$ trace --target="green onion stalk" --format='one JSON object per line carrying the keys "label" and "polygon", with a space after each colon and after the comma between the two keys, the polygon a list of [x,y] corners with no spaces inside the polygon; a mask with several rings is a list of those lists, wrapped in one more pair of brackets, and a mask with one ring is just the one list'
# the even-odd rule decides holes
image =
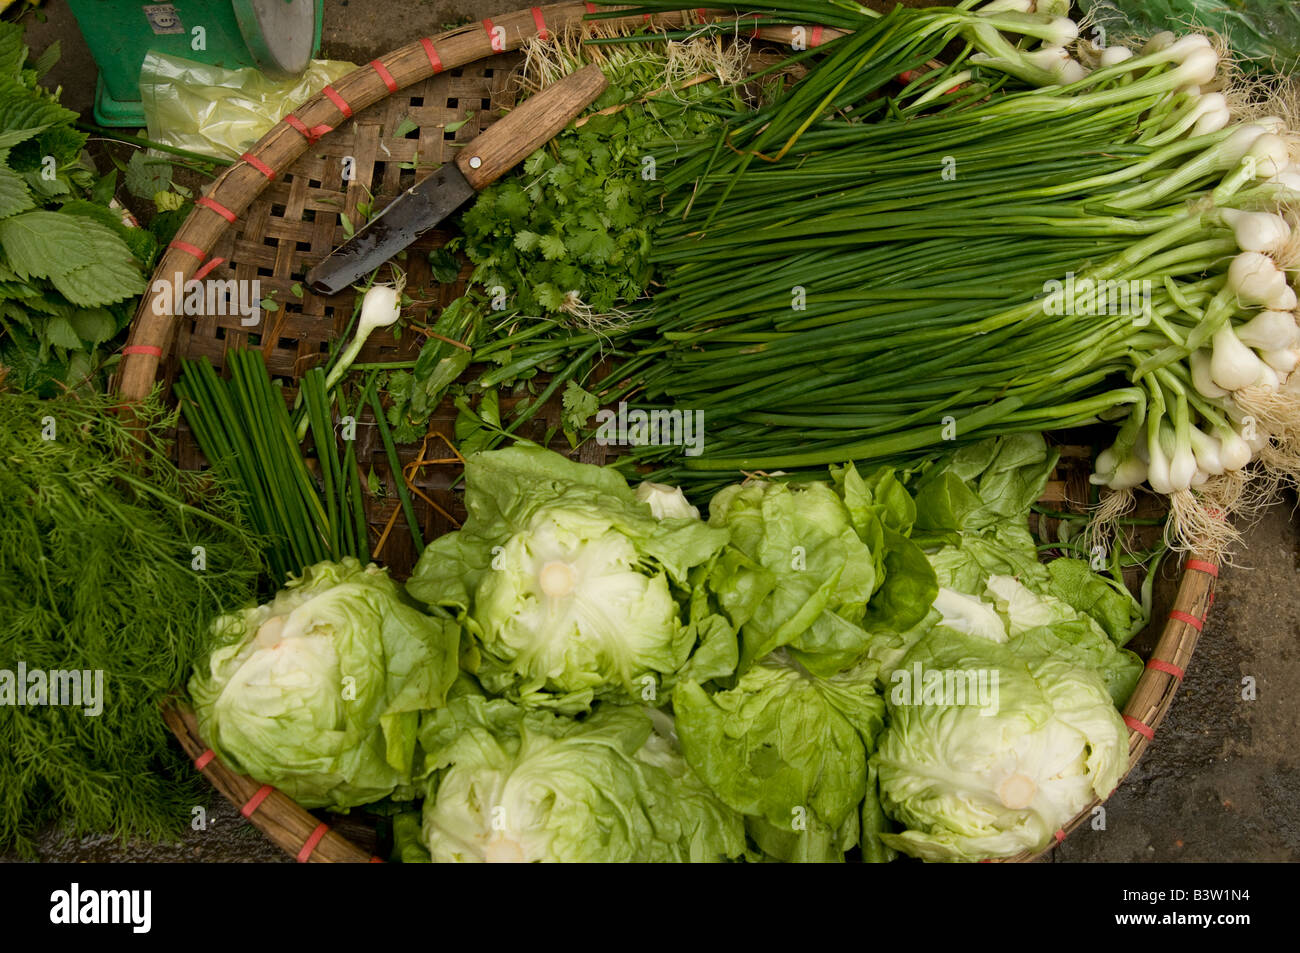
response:
{"label": "green onion stalk", "polygon": [[[805,78],[768,106],[726,120],[718,134],[675,145],[665,160],[666,216],[651,257],[662,276],[648,332],[636,335],[637,373],[623,391],[647,411],[689,408],[706,414],[705,449],[694,457],[671,445],[635,447],[632,458],[659,467],[652,479],[691,483],[698,493],[747,472],[788,473],[849,461],[913,464],[988,435],[1110,422],[1117,427],[1114,443],[1098,457],[1095,475],[1108,519],[1123,516],[1141,485],[1170,498],[1170,543],[1220,556],[1234,539],[1226,516],[1258,497],[1254,489],[1300,473],[1300,328],[1296,322],[1294,213],[1300,189],[1293,134],[1279,118],[1234,114],[1234,90],[1208,91],[1223,84],[1218,54],[1204,36],[1160,34],[1140,49],[1092,47],[1060,13],[1011,2],[877,13],[843,2],[781,0],[746,4],[744,11],[781,23],[820,23],[849,31],[826,46]],[[961,51],[940,70],[925,65],[955,42]],[[643,2],[633,13],[678,9],[670,2]]]}
{"label": "green onion stalk", "polygon": [[185,361],[175,388],[183,414],[204,457],[240,490],[240,503],[251,524],[265,539],[268,564],[277,586],[316,562],[352,556],[367,561],[369,554],[361,476],[349,441],[345,455],[340,459],[325,373],[320,367],[307,372],[300,383],[306,418],[314,439],[320,474],[319,484],[306,464],[281,384],[271,381],[259,350],[232,350],[225,356],[230,379],[224,381],[207,360]]}

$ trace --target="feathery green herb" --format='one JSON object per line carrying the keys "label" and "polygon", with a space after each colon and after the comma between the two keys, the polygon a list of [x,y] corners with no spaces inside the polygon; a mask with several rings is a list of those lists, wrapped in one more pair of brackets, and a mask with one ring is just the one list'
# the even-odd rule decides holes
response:
{"label": "feathery green herb", "polygon": [[[207,625],[214,616],[252,601],[261,564],[258,537],[248,528],[228,487],[214,476],[178,471],[160,441],[176,421],[154,397],[136,407],[136,427],[119,418],[110,398],[99,395],[67,395],[43,401],[30,394],[0,391],[0,598],[0,830],[0,849],[30,852],[34,836],[49,824],[63,824],[74,836],[94,833],[161,839],[176,836],[189,821],[191,805],[205,802],[195,775],[170,740],[157,706],[166,693],[182,685],[207,648]],[[93,700],[81,696],[82,705],[60,704],[53,684],[39,691],[30,672],[102,672],[102,713],[89,715]]]}

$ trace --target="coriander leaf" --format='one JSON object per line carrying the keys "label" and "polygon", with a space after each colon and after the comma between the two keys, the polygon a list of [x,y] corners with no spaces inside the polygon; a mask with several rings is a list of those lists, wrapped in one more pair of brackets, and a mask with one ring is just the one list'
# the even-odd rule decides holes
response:
{"label": "coriander leaf", "polygon": [[556,234],[548,234],[541,237],[539,244],[540,251],[547,260],[553,260],[562,258],[568,253],[563,238]]}
{"label": "coriander leaf", "polygon": [[611,260],[617,251],[616,243],[607,232],[595,233],[586,253],[583,257],[584,260],[594,263]]}
{"label": "coriander leaf", "polygon": [[565,190],[573,186],[575,182],[574,176],[569,168],[563,165],[558,165],[548,171],[546,178],[552,187],[551,200],[562,204],[566,201]]}
{"label": "coriander leaf", "polygon": [[534,232],[526,230],[522,230],[516,233],[513,241],[514,247],[523,252],[531,252],[539,246],[540,240],[540,236]]}
{"label": "coriander leaf", "polygon": [[385,389],[393,404],[389,410],[391,422],[395,423],[397,416],[394,412],[399,404],[409,400],[414,380],[412,373],[404,371],[395,371],[389,377]]}
{"label": "coriander leaf", "polygon": [[575,264],[559,261],[553,269],[552,280],[559,287],[569,289],[582,289],[586,287],[586,277],[582,269]]}
{"label": "coriander leaf", "polygon": [[623,204],[610,209],[609,216],[611,224],[618,229],[628,229],[642,219],[642,214],[640,210],[629,204]]}
{"label": "coriander leaf", "polygon": [[567,296],[566,292],[549,283],[543,283],[535,287],[534,291],[537,301],[546,309],[550,311],[562,311],[566,303]]}
{"label": "coriander leaf", "polygon": [[532,154],[525,162],[523,168],[524,172],[532,177],[540,174],[545,170],[549,156],[545,149],[539,149]]}
{"label": "coriander leaf", "polygon": [[501,216],[510,221],[521,223],[526,221],[532,206],[525,191],[518,185],[512,182],[507,182],[502,185],[497,195],[496,207]]}
{"label": "coriander leaf", "polygon": [[604,201],[607,208],[612,210],[628,201],[628,187],[626,183],[618,180],[611,180],[605,184],[604,193]]}
{"label": "coriander leaf", "polygon": [[570,379],[566,384],[562,397],[562,417],[564,428],[569,431],[576,431],[585,427],[588,421],[599,410],[599,401],[597,397],[581,387],[576,380]]}
{"label": "coriander leaf", "polygon": [[596,230],[588,229],[579,229],[569,235],[567,242],[569,251],[581,258],[586,256],[597,234]]}

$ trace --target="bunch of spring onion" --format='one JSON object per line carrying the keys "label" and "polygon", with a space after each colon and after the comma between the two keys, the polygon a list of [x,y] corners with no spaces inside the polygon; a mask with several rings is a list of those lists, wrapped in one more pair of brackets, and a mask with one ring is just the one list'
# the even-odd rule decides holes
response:
{"label": "bunch of spring onion", "polygon": [[[848,15],[840,3],[771,3],[773,22],[825,22],[848,30],[780,102],[730,123],[715,139],[678,145],[667,181],[672,222],[659,230],[654,260],[667,273],[656,301],[657,359],[644,378],[646,406],[704,410],[708,435],[702,456],[679,458],[680,447],[641,447],[637,458],[659,461],[676,480],[730,481],[737,471],[784,471],[848,461],[915,461],[992,434],[1117,421],[1118,437],[1099,457],[1094,481],[1109,488],[1103,519],[1123,514],[1141,483],[1170,498],[1172,543],[1218,555],[1234,535],[1225,517],[1300,468],[1300,330],[1295,319],[1293,212],[1300,190],[1293,132],[1225,82],[1220,56],[1206,37],[1159,34],[1140,49],[1092,47],[1057,10],[1036,13],[1029,1]],[[944,67],[926,71],[925,62],[953,40],[964,46]]]}

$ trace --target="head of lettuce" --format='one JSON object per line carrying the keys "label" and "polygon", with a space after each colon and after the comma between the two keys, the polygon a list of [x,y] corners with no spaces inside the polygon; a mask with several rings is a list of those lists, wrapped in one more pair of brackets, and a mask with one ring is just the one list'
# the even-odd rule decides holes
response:
{"label": "head of lettuce", "polygon": [[589,716],[579,719],[466,693],[425,718],[419,735],[430,777],[423,813],[423,842],[432,860],[442,862],[715,862],[741,858],[747,853],[742,817],[728,808],[693,774],[680,753],[669,716],[637,706],[599,705]]}
{"label": "head of lettuce", "polygon": [[212,625],[216,646],[189,684],[202,737],[227,766],[284,791],[305,807],[342,810],[381,799],[411,781],[420,712],[443,705],[457,672],[459,629],[450,619],[431,617],[409,603],[386,571],[348,557],[339,563],[321,562],[292,578],[270,603],[220,617]]}
{"label": "head of lettuce", "polygon": [[524,705],[572,713],[587,709],[595,699],[656,704],[681,677],[702,681],[731,674],[739,654],[734,629],[711,605],[703,579],[730,536],[727,530],[709,526],[686,508],[660,508],[659,514],[614,470],[575,462],[540,447],[521,443],[510,448],[471,455],[465,465],[467,519],[462,529],[439,538],[426,548],[407,587],[414,597],[456,613],[475,642],[462,661],[488,691]]}
{"label": "head of lettuce", "polygon": [[1128,731],[1100,672],[1066,650],[1067,644],[1047,634],[1035,642],[1014,639],[1002,642],[937,625],[909,651],[891,677],[886,696],[890,721],[872,758],[884,811],[905,829],[879,835],[888,847],[928,861],[970,861],[1045,850],[1056,832],[1095,798],[1105,799],[1118,784],[1128,764]]}

